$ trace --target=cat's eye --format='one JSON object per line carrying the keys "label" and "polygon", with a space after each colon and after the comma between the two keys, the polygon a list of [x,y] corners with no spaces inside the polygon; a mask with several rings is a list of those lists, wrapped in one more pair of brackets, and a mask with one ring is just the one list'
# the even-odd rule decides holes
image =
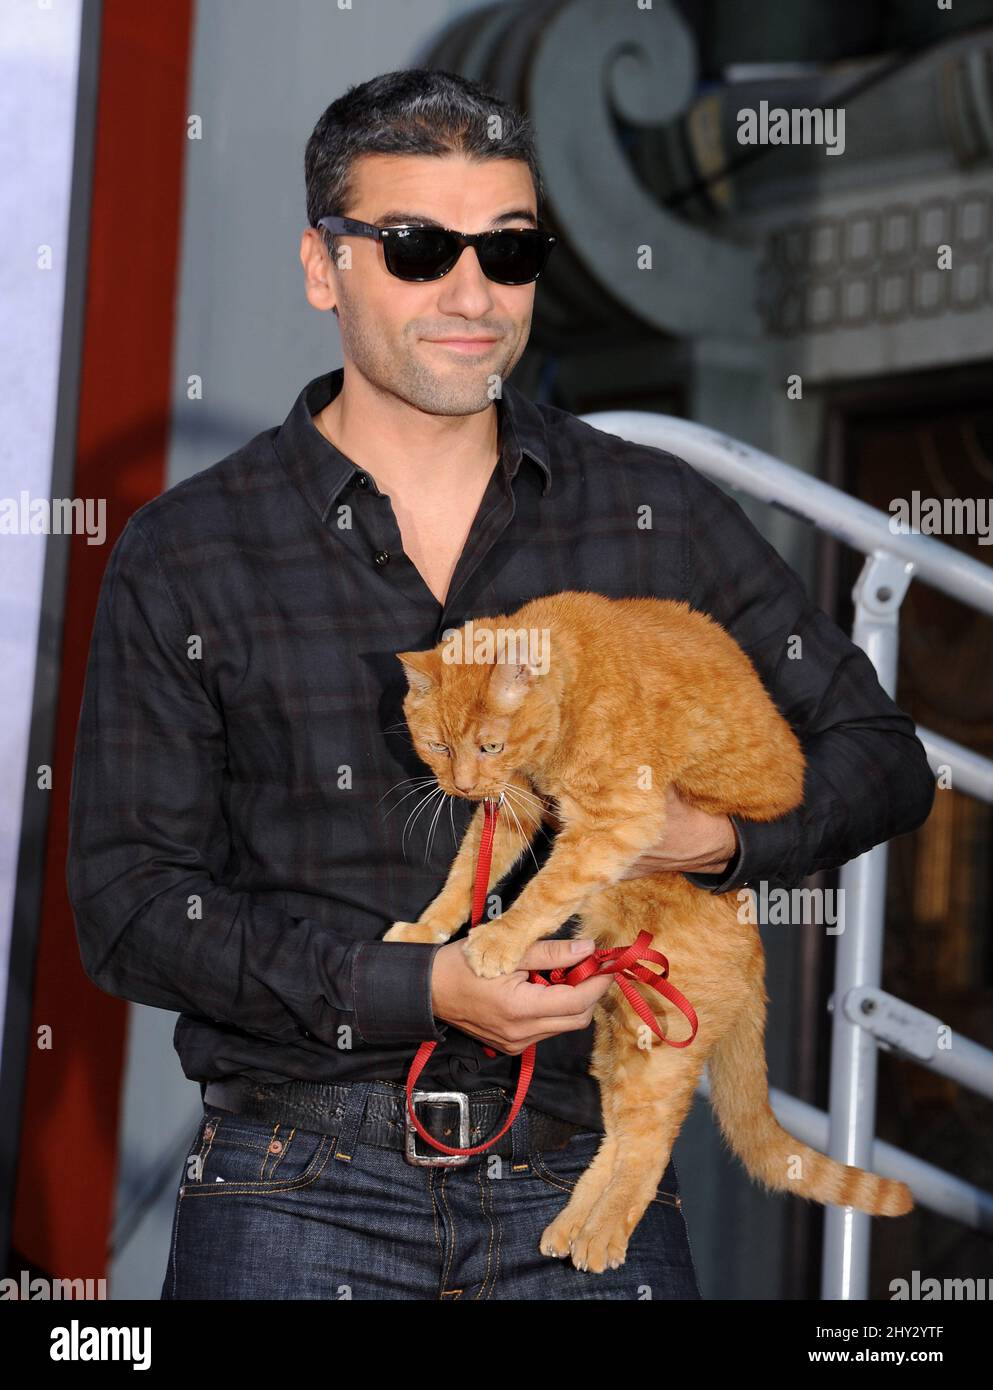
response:
{"label": "cat's eye", "polygon": [[480,746],[480,751],[484,753],[497,753],[503,750],[505,744],[501,742],[491,742]]}
{"label": "cat's eye", "polygon": [[431,750],[439,752],[449,752],[447,745],[438,742],[428,741],[428,746]]}

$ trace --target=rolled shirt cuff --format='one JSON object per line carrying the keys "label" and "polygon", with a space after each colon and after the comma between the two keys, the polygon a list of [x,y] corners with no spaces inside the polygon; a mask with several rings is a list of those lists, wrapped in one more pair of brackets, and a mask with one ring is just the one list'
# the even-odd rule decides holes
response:
{"label": "rolled shirt cuff", "polygon": [[442,944],[372,941],[360,942],[353,961],[352,986],[355,1021],[360,1036],[367,1043],[404,1043],[426,1041],[440,1041],[445,1037],[444,1024],[439,1025],[432,1012],[431,980],[434,957]]}
{"label": "rolled shirt cuff", "polygon": [[725,893],[740,887],[751,886],[764,879],[771,882],[790,882],[790,866],[795,850],[795,813],[783,818],[768,822],[744,820],[733,815],[729,817],[735,829],[738,845],[736,854],[721,874],[686,873],[685,877],[697,886],[713,893]]}

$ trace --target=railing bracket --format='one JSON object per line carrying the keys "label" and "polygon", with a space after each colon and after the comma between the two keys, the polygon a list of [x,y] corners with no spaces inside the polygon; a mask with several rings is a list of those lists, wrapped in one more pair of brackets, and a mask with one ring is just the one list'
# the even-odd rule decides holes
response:
{"label": "railing bracket", "polygon": [[906,1054],[922,1062],[932,1061],[937,1053],[939,1035],[951,1035],[950,1028],[939,1019],[877,988],[865,986],[849,989],[844,998],[844,1013],[849,1021],[871,1034],[880,1046]]}

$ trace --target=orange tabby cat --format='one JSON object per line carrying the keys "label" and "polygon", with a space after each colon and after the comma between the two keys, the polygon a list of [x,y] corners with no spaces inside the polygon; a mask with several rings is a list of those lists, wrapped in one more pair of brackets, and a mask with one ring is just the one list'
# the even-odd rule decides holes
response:
{"label": "orange tabby cat", "polygon": [[[410,683],[403,709],[418,752],[447,793],[478,799],[505,794],[494,838],[489,886],[494,887],[520,859],[544,818],[560,827],[547,860],[501,917],[470,930],[464,949],[477,975],[491,977],[516,969],[528,946],[580,913],[581,933],[603,947],[630,944],[643,929],[669,961],[670,977],[698,1012],[699,1028],[693,1044],[681,1050],[651,1038],[619,989],[610,989],[596,1007],[591,1072],[600,1084],[605,1134],[594,1160],[540,1240],[541,1251],[594,1272],[623,1263],[631,1233],[654,1198],[705,1063],[709,1066],[710,1098],[723,1132],[753,1178],[767,1187],[877,1215],[902,1215],[914,1206],[907,1185],[829,1159],[784,1131],[769,1108],[765,1054],[765,965],[760,934],[734,892],[713,895],[674,871],[620,881],[620,876],[663,837],[668,786],[703,811],[768,822],[802,802],[804,759],[799,741],[768,695],[748,656],[717,622],[683,602],[648,598],[611,599],[592,593],[569,591],[532,600],[512,614],[475,620],[460,631],[461,660],[449,640],[428,651],[398,653]],[[468,920],[484,812],[481,804],[467,830],[444,887],[416,923],[395,923],[385,940],[444,942]],[[639,984],[668,1037],[686,1037],[687,1019]],[[497,644],[510,633],[523,644],[515,650]]]}

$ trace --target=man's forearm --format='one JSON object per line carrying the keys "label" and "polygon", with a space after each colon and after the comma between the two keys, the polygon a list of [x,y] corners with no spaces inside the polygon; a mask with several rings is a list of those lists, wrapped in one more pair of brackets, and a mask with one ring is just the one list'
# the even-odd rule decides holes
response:
{"label": "man's forearm", "polygon": [[78,834],[68,862],[68,883],[82,961],[87,976],[105,992],[137,1003],[198,1015],[273,1040],[294,1041],[311,1036],[331,1046],[414,1042],[438,1036],[431,1009],[431,968],[436,947],[350,938],[311,918],[298,918],[278,908],[253,903],[250,896],[177,868],[175,882],[138,907],[134,906],[142,878],[142,846],[120,846],[121,853],[134,861],[134,870],[101,890],[94,887],[84,840]]}

